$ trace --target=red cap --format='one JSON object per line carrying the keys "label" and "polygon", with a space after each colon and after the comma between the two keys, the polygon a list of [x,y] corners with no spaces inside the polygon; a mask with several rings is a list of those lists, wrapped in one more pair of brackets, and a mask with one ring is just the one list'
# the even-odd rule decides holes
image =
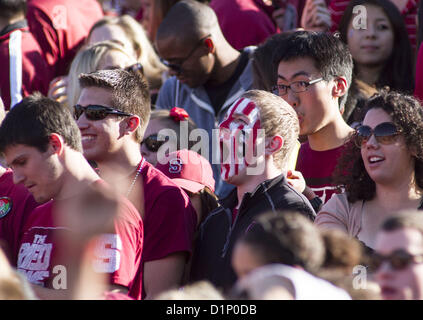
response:
{"label": "red cap", "polygon": [[214,192],[215,182],[211,165],[210,165],[209,161],[199,154],[193,151],[184,148],[183,150],[179,150],[168,155],[168,162],[164,164],[157,163],[156,167],[183,189],[193,193],[197,193],[205,187],[207,187]]}

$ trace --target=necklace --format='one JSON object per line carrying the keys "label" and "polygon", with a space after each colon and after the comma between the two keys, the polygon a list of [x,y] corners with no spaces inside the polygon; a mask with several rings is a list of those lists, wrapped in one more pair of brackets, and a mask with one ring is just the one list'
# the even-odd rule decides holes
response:
{"label": "necklace", "polygon": [[129,195],[132,190],[137,179],[143,168],[143,167],[145,160],[143,157],[142,159],[138,165],[137,168],[137,172],[128,190],[126,194],[127,199]]}

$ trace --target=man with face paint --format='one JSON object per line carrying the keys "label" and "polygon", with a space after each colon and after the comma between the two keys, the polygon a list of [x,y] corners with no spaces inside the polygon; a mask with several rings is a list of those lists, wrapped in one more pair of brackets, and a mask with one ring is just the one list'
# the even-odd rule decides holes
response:
{"label": "man with face paint", "polygon": [[257,90],[252,90],[244,93],[228,110],[225,118],[219,127],[220,131],[221,171],[222,179],[236,187],[226,198],[221,201],[221,206],[211,213],[201,226],[191,269],[191,280],[196,281],[204,279],[211,281],[217,287],[224,290],[229,290],[236,280],[236,276],[231,264],[231,259],[234,243],[237,238],[249,230],[260,213],[271,211],[278,215],[279,210],[292,210],[297,211],[314,221],[315,213],[309,201],[301,194],[295,191],[287,182],[286,176],[289,159],[298,138],[299,128],[298,119],[293,109],[282,99],[268,92]]}

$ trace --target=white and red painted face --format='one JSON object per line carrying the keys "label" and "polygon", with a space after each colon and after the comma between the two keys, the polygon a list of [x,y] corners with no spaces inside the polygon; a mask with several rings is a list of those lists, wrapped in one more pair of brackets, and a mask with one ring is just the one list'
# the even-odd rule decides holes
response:
{"label": "white and red painted face", "polygon": [[225,120],[219,125],[220,133],[219,137],[220,141],[221,161],[221,176],[223,180],[229,182],[233,177],[238,175],[247,167],[253,164],[253,155],[257,148],[257,140],[260,127],[260,114],[259,109],[254,102],[246,98],[240,98],[228,109]]}

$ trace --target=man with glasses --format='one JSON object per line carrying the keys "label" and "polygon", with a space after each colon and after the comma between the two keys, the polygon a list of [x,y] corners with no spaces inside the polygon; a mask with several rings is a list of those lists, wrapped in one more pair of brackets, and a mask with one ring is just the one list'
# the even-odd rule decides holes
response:
{"label": "man with glasses", "polygon": [[370,260],[370,268],[374,273],[375,279],[380,286],[382,298],[386,300],[423,300],[423,219],[421,211],[407,211],[386,219],[376,237],[375,251]]}
{"label": "man with glasses", "polygon": [[344,145],[345,140],[354,131],[343,120],[342,115],[349,86],[351,82],[353,61],[347,47],[336,37],[329,34],[299,31],[280,39],[280,44],[274,55],[274,62],[279,63],[278,68],[277,84],[274,88],[274,93],[280,96],[292,106],[297,113],[300,124],[300,135],[307,137],[307,141],[302,144],[299,152],[296,169],[302,173],[308,186],[304,192],[316,210],[324,202],[328,201],[336,189],[331,180],[331,176]]}
{"label": "man with glasses", "polygon": [[97,71],[90,74],[82,74],[79,79],[82,90],[78,103],[74,108],[74,115],[81,133],[84,156],[97,164],[100,176],[128,198],[133,203],[140,213],[144,223],[144,240],[142,261],[143,267],[143,298],[150,299],[165,290],[178,287],[181,283],[186,263],[191,253],[193,236],[197,222],[196,214],[187,195],[167,177],[145,160],[141,153],[140,147],[150,116],[150,98],[147,83],[136,74],[119,69]]}
{"label": "man with glasses", "polygon": [[[240,52],[233,48],[224,37],[221,30],[215,13],[210,7],[193,0],[184,0],[176,3],[170,10],[161,24],[156,35],[155,44],[163,63],[167,66],[172,77],[165,82],[160,90],[156,104],[158,109],[170,109],[175,106],[184,108],[199,128],[205,129],[209,136],[209,154],[205,155],[213,165],[214,177],[216,181],[216,192],[219,197],[226,196],[233,187],[223,183],[220,177],[220,167],[217,163],[219,158],[213,160],[212,135],[212,129],[216,128],[216,124],[222,121],[225,114],[230,105],[244,92],[252,88],[252,69],[250,57],[254,47],[248,47]],[[214,150],[215,157],[218,153]]]}

